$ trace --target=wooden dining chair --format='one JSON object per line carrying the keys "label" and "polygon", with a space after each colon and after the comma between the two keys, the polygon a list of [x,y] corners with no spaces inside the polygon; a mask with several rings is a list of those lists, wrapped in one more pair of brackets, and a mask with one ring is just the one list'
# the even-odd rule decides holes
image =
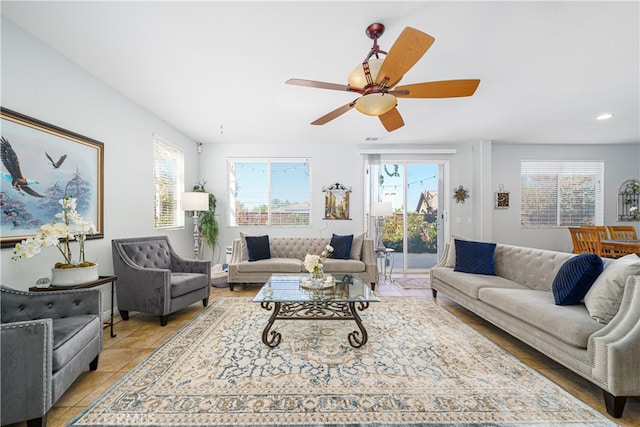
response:
{"label": "wooden dining chair", "polygon": [[599,256],[605,256],[602,251],[600,235],[597,229],[593,227],[587,227],[583,226],[581,227],[568,227],[571,234],[574,245],[574,253],[582,254],[587,253],[595,254]]}
{"label": "wooden dining chair", "polygon": [[637,240],[637,236],[635,226],[631,225],[626,226],[607,226],[608,229],[611,236],[611,239],[616,240]]}
{"label": "wooden dining chair", "polygon": [[609,233],[607,230],[607,226],[581,226],[581,227],[585,228],[583,227],[594,229],[597,231],[601,240],[605,240],[609,239]]}

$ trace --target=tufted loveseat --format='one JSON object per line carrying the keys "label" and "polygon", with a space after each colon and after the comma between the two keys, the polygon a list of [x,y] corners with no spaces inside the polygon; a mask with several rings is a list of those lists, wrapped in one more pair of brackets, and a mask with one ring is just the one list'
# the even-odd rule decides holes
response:
{"label": "tufted loveseat", "polygon": [[166,326],[169,314],[201,300],[203,306],[207,306],[210,293],[210,261],[193,260],[182,258],[172,249],[167,236],[112,239],[112,245],[114,272],[118,277],[116,285],[118,309],[124,321],[129,319],[129,311],[137,311],[159,315],[161,326]]}
{"label": "tufted loveseat", "polygon": [[[621,417],[627,396],[640,396],[640,275],[621,275],[616,286],[609,282],[608,288],[619,288],[619,309],[611,312],[613,317],[606,323],[595,321],[585,302],[588,297],[574,305],[556,305],[552,285],[560,267],[577,254],[500,244],[496,244],[494,257],[495,275],[479,274],[456,271],[456,251],[452,241],[445,250],[446,256],[430,270],[433,298],[440,292],[598,386],[603,390],[607,411],[614,417]],[[618,271],[615,265],[620,260],[602,258],[604,266],[603,276],[609,271]]]}
{"label": "tufted loveseat", "polygon": [[[320,254],[324,247],[330,243],[331,237],[269,237],[270,258],[256,261],[249,261],[248,253],[244,237],[241,233],[241,237],[233,241],[232,254],[228,269],[228,281],[232,292],[235,284],[245,283],[264,284],[273,273],[306,273],[302,262],[307,254]],[[358,235],[353,238],[349,259],[339,259],[327,258],[324,263],[324,273],[348,273],[357,274],[363,282],[371,284],[374,290],[376,279],[376,261],[373,240],[364,238],[364,235]]]}
{"label": "tufted loveseat", "polygon": [[97,369],[99,354],[103,345],[101,290],[97,289],[84,289],[42,292],[24,292],[2,285],[0,289],[0,310],[2,322],[0,326],[1,379],[0,396],[0,421],[2,425],[26,421],[28,426],[46,426],[48,411],[88,366],[92,371]]}

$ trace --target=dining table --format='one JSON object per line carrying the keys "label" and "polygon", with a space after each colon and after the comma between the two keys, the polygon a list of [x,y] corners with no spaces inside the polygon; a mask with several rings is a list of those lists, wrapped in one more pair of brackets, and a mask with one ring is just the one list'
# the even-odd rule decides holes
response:
{"label": "dining table", "polygon": [[608,239],[606,240],[601,240],[601,245],[603,252],[611,251],[611,252],[622,255],[635,253],[640,255],[640,240],[622,240]]}

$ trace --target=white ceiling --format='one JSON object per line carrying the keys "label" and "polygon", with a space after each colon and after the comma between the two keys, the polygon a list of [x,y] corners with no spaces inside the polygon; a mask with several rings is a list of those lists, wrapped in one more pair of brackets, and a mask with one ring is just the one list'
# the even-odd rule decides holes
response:
{"label": "white ceiling", "polygon": [[[365,143],[367,138],[379,138],[383,142],[451,142],[483,139],[519,143],[640,143],[640,8],[638,2],[548,1],[398,2],[394,1],[344,2],[199,1],[85,2],[1,2],[3,15],[121,93],[199,142]],[[398,99],[398,107],[406,126],[388,134],[377,119],[353,110],[323,126],[313,126],[308,123],[357,97],[352,93],[285,85],[286,80],[293,77],[344,84],[351,69],[363,60],[373,44],[364,31],[373,22],[382,22],[387,29],[379,41],[382,50],[388,50],[406,25],[433,35],[435,43],[403,79],[402,84],[451,79],[480,78],[481,84],[473,97],[449,99]],[[596,121],[594,117],[607,111],[616,115],[609,121]]]}

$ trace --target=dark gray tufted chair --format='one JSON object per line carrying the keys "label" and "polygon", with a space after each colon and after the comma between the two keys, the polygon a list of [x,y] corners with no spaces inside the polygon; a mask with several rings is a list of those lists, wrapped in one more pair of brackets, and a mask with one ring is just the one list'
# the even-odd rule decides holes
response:
{"label": "dark gray tufted chair", "polygon": [[0,335],[1,371],[1,405],[0,420],[2,425],[26,421],[29,426],[45,426],[49,409],[89,365],[90,370],[97,370],[98,357],[103,345],[102,304],[100,289],[85,289],[45,292],[23,292],[0,284],[0,310],[1,314]]}
{"label": "dark gray tufted chair", "polygon": [[161,326],[166,326],[169,314],[173,313],[200,300],[207,307],[210,291],[210,261],[190,260],[181,257],[174,252],[166,236],[112,239],[114,274],[118,276],[116,290],[118,309],[123,320],[128,320],[130,310],[160,315]]}

